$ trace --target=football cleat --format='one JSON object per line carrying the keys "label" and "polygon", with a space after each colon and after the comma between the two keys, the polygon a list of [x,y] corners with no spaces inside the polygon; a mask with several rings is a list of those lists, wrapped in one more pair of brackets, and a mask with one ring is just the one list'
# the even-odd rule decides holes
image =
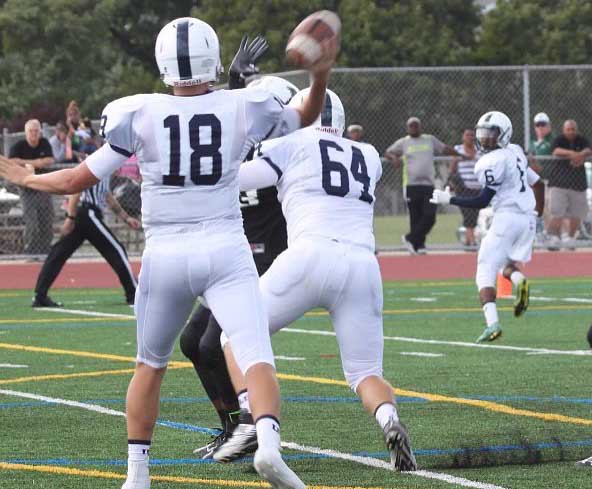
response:
{"label": "football cleat", "polygon": [[254,466],[259,475],[269,482],[273,489],[306,489],[306,486],[299,478],[285,463],[281,457],[279,450],[275,449],[258,449],[255,454],[254,461]]}
{"label": "football cleat", "polygon": [[585,468],[592,468],[592,457],[589,457],[589,458],[576,462],[576,466],[578,467]]}
{"label": "football cleat", "polygon": [[383,430],[385,442],[391,458],[394,468],[399,471],[413,471],[417,470],[417,463],[410,444],[410,439],[406,427],[401,423],[392,419],[385,426]]}
{"label": "football cleat", "polygon": [[193,452],[199,459],[205,460],[212,459],[214,454],[220,446],[224,444],[231,435],[231,433],[223,431],[213,438],[213,440],[202,447],[196,448]]}
{"label": "football cleat", "polygon": [[53,307],[51,308],[59,307],[63,307],[63,303],[53,301],[49,296],[43,296],[35,295],[32,301],[32,307],[36,308],[39,307]]}
{"label": "football cleat", "polygon": [[242,457],[257,450],[258,445],[256,428],[251,414],[242,409],[237,419],[238,423],[232,433],[218,448],[213,455],[213,459],[221,463],[227,463]]}
{"label": "football cleat", "polygon": [[476,341],[478,343],[488,341],[490,342],[495,340],[502,335],[502,329],[500,323],[495,323],[490,326],[486,327],[483,332]]}
{"label": "football cleat", "polygon": [[516,298],[514,305],[514,316],[517,317],[521,316],[527,309],[529,305],[529,283],[525,278],[520,280],[517,287]]}
{"label": "football cleat", "polygon": [[151,480],[147,479],[146,480],[133,482],[127,481],[124,483],[121,489],[150,489],[150,481]]}

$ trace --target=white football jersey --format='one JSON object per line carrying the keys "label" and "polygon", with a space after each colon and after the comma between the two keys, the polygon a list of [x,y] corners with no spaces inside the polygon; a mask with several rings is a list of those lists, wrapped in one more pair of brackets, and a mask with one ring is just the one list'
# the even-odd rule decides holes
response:
{"label": "white football jersey", "polygon": [[113,150],[128,156],[136,154],[142,179],[142,218],[147,234],[172,226],[191,229],[191,225],[214,220],[242,230],[242,222],[239,204],[238,167],[252,146],[272,134],[287,134],[300,126],[299,114],[291,108],[286,108],[266,91],[244,90],[220,90],[197,96],[185,97],[162,94],[144,94],[122,98],[108,104],[104,110],[101,121],[101,132]]}
{"label": "white football jersey", "polygon": [[267,161],[278,172],[278,196],[287,224],[289,245],[302,236],[321,236],[347,243],[362,245],[374,251],[375,243],[373,232],[373,212],[375,187],[382,174],[382,164],[378,153],[372,145],[356,142],[324,132],[319,128],[307,127],[282,138],[263,141],[258,157]]}
{"label": "white football jersey", "polygon": [[515,144],[509,144],[508,147],[492,151],[482,156],[475,165],[475,174],[481,185],[492,189],[496,192],[491,204],[494,211],[506,210],[528,214],[534,214],[536,202],[531,186],[538,179],[528,167],[528,162],[522,148]]}

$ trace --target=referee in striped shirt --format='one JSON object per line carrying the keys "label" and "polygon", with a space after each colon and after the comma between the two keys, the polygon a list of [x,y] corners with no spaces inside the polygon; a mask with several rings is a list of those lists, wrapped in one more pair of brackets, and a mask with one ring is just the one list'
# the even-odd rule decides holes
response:
{"label": "referee in striped shirt", "polygon": [[62,238],[52,246],[38,277],[32,307],[59,307],[63,304],[54,302],[48,295],[48,291],[66,262],[83,243],[86,239],[99,251],[116,273],[125,291],[126,300],[128,304],[133,305],[137,283],[129,262],[125,248],[106,225],[103,220],[103,211],[107,205],[129,226],[133,229],[139,229],[141,225],[140,221],[129,216],[109,191],[109,179],[105,179],[81,193],[69,197],[66,217],[62,227]]}

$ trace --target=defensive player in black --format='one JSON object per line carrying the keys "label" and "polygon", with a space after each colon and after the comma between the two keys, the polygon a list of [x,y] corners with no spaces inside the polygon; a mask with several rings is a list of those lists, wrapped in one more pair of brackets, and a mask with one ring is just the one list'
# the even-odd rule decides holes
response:
{"label": "defensive player in black", "polygon": [[62,307],[61,303],[54,302],[48,295],[49,289],[61,271],[65,263],[86,239],[99,251],[116,273],[125,291],[127,304],[133,305],[134,301],[136,282],[124,247],[106,225],[103,220],[103,210],[107,205],[129,226],[134,229],[138,229],[142,226],[138,220],[128,215],[122,208],[109,190],[109,180],[105,179],[79,194],[70,196],[68,202],[68,208],[62,228],[62,238],[53,245],[43,265],[37,280],[32,307]]}
{"label": "defensive player in black", "polygon": [[[202,459],[212,458],[215,452],[228,438],[238,425],[249,425],[253,423],[249,413],[240,407],[238,398],[229,376],[220,342],[221,329],[208,308],[200,304],[190,319],[180,338],[180,344],[183,354],[191,360],[205,390],[220,418],[222,425],[222,431],[213,441],[193,452]],[[287,237],[286,224],[277,195],[276,186],[249,192],[241,192],[240,201],[245,233],[252,250],[254,259],[259,275],[264,274],[278,255],[287,248]],[[250,43],[245,35],[230,68],[229,89],[244,88],[246,78],[257,73],[256,62],[268,48],[266,40],[258,36]],[[281,103],[286,105],[297,91],[296,87],[284,80],[277,79],[285,90],[271,91]],[[250,437],[245,452],[254,451],[256,447],[256,437]],[[257,148],[253,149],[246,159],[251,159]],[[240,397],[246,398],[246,393],[239,393]]]}

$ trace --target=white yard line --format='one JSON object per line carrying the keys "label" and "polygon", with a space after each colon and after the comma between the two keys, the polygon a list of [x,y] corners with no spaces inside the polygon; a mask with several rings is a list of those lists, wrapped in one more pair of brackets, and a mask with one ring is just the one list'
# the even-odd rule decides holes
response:
{"label": "white yard line", "polygon": [[127,319],[135,319],[134,315],[107,313],[95,311],[79,310],[74,309],[58,308],[35,308],[35,310],[42,312],[48,311],[49,312],[69,314],[86,316],[97,317],[107,317]]}
{"label": "white yard line", "polygon": [[291,361],[304,361],[307,359],[304,357],[295,357],[280,355],[275,355],[274,358],[278,360]]}
{"label": "white yard line", "polygon": [[[409,337],[389,336],[385,336],[384,340],[423,344],[428,344],[450,346],[457,346],[475,348],[524,352],[534,354],[548,354],[578,356],[589,356],[588,350],[559,350],[540,348],[521,347],[506,345],[498,345],[478,343],[454,341],[433,340]],[[122,314],[104,313],[96,311],[91,311],[56,308],[40,308],[36,310],[68,314],[98,317],[109,317],[127,319],[135,319],[135,316]],[[323,336],[336,336],[334,331],[291,328],[285,328],[280,331],[293,333]]]}
{"label": "white yard line", "polygon": [[1,365],[0,363],[0,368],[26,368],[30,367],[28,365],[14,364],[6,363],[2,363]]}
{"label": "white yard line", "polygon": [[436,353],[418,352],[401,352],[398,354],[405,356],[409,356],[426,357],[431,358],[444,357],[445,355],[440,353]]}
{"label": "white yard line", "polygon": [[[339,459],[350,461],[371,467],[384,469],[392,471],[395,470],[390,463],[370,457],[358,456],[333,450],[323,449],[316,447],[306,446],[288,442],[282,442],[282,446],[289,449],[317,454]],[[503,487],[491,484],[478,482],[454,476],[444,473],[433,472],[424,470],[403,473],[414,476],[437,480],[466,487],[481,489],[504,489]]]}
{"label": "white yard line", "polygon": [[[321,454],[330,457],[349,461],[376,468],[380,468],[393,471],[394,470],[391,464],[381,460],[369,457],[356,456],[351,454],[341,452],[302,445],[290,442],[282,442],[283,447],[299,451],[317,454]],[[42,401],[54,404],[59,404],[71,407],[75,407],[103,414],[122,417],[125,417],[125,412],[114,410],[93,404],[63,399],[44,396],[26,392],[0,389],[0,394]],[[506,489],[501,486],[473,481],[444,473],[440,473],[422,470],[411,472],[405,472],[405,474],[431,479],[438,480],[448,483],[478,489]]]}
{"label": "white yard line", "polygon": [[[450,346],[458,346],[472,348],[512,351],[531,353],[582,356],[587,355],[584,350],[556,350],[541,348],[520,347],[507,345],[497,345],[477,343],[454,341],[433,340],[409,337],[389,336],[385,336],[384,340],[421,344],[428,344]],[[334,331],[291,328],[285,328],[280,331],[293,333],[326,336],[336,336]]]}

